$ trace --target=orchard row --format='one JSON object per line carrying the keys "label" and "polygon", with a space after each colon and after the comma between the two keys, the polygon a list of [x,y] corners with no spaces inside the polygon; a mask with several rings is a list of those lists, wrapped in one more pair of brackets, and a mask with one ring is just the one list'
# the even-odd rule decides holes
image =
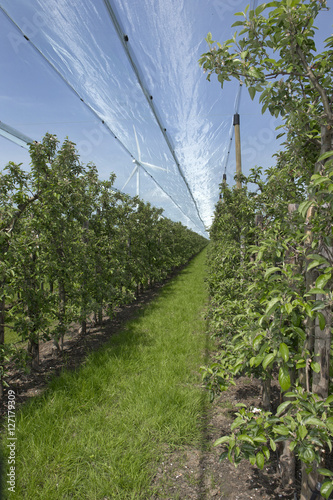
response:
{"label": "orchard row", "polygon": [[31,364],[34,368],[39,362],[39,344],[41,340],[53,338],[58,349],[71,321],[80,321],[84,334],[87,320],[92,314],[100,321],[104,311],[111,315],[116,307],[133,299],[138,288],[146,287],[165,278],[174,269],[184,264],[207,244],[207,240],[185,227],[162,216],[162,209],[157,209],[137,198],[131,198],[113,189],[114,175],[107,181],[99,181],[96,167],[92,165],[83,166],[79,161],[74,144],[67,140],[60,146],[55,136],[47,134],[41,142],[30,146],[31,170],[27,173],[14,163],[10,163],[0,177],[0,254],[0,341],[2,378],[4,374],[4,363],[12,353],[4,338],[6,327],[14,330],[22,341],[27,341]]}
{"label": "orchard row", "polygon": [[[280,0],[263,4],[251,11],[248,7],[237,15],[237,31],[233,38],[222,43],[213,42],[211,33],[206,38],[210,49],[200,60],[209,78],[215,73],[222,86],[233,77],[247,86],[251,99],[258,93],[262,109],[281,119],[285,150],[276,155],[277,164],[263,173],[260,168],[254,169],[248,179],[237,179],[245,184],[242,188],[231,190],[225,184],[222,188],[222,201],[217,207],[211,237],[209,284],[211,296],[211,329],[220,339],[220,355],[218,361],[204,370],[204,377],[212,392],[224,390],[241,374],[262,380],[263,398],[261,409],[238,407],[230,434],[217,439],[216,445],[222,445],[221,456],[237,464],[245,457],[262,469],[273,453],[278,452],[282,486],[296,487],[295,465],[298,459],[302,465],[301,500],[317,497],[329,498],[333,488],[333,471],[328,469],[330,461],[325,459],[333,447],[333,408],[332,381],[333,369],[331,343],[333,292],[333,244],[332,221],[333,193],[333,117],[332,98],[333,36],[328,37],[323,52],[316,51],[314,21],[319,12],[327,10],[327,0]],[[272,381],[279,384],[281,390],[280,403],[277,407],[270,393]]]}

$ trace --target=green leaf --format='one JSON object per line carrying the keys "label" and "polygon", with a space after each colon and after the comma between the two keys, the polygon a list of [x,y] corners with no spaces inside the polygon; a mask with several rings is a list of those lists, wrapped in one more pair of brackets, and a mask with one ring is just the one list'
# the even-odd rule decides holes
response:
{"label": "green leaf", "polygon": [[275,59],[270,58],[266,58],[262,61],[265,63],[274,64],[274,66],[276,62]]}
{"label": "green leaf", "polygon": [[230,436],[224,436],[218,439],[214,442],[213,446],[217,446],[224,443],[229,442],[230,438]]}
{"label": "green leaf", "polygon": [[314,259],[319,262],[321,263],[319,264],[326,264],[324,265],[329,266],[329,262],[325,258],[318,254],[311,254],[309,255],[308,255],[307,259]]}
{"label": "green leaf", "polygon": [[320,364],[317,362],[311,362],[311,366],[310,364],[312,370],[316,373],[320,373],[321,369]]}
{"label": "green leaf", "polygon": [[311,205],[312,207],[313,202],[312,200],[308,200],[301,203],[300,204],[298,208],[299,213],[300,213],[304,218],[307,212],[310,207]]}
{"label": "green leaf", "polygon": [[325,427],[325,423],[323,422],[319,419],[311,416],[312,417],[309,417],[304,420],[304,424],[311,425],[313,425],[321,427]]}
{"label": "green leaf", "polygon": [[321,263],[321,262],[317,260],[313,260],[307,267],[307,271],[308,271],[322,264]]}
{"label": "green leaf", "polygon": [[316,281],[315,286],[316,288],[323,289],[331,277],[331,274],[324,274],[320,276],[319,276]]}
{"label": "green leaf", "polygon": [[266,249],[261,248],[258,253],[257,252],[256,259],[257,261],[261,261],[262,257],[263,257],[264,251]]}
{"label": "green leaf", "polygon": [[320,312],[318,312],[317,315],[319,322],[320,329],[323,331],[325,328],[326,324],[326,320],[324,315]]}
{"label": "green leaf", "polygon": [[286,362],[289,360],[289,350],[288,346],[285,343],[281,343],[279,349],[280,356],[281,356],[285,363]]}
{"label": "green leaf", "polygon": [[237,21],[231,25],[231,27],[240,26],[244,25],[244,21]]}
{"label": "green leaf", "polygon": [[233,422],[231,426],[231,429],[232,431],[236,428],[240,426],[240,425],[243,421],[242,417],[237,417]]}
{"label": "green leaf", "polygon": [[291,384],[289,370],[287,366],[286,365],[282,365],[280,368],[278,377],[279,383],[281,387],[282,391],[284,391],[288,390]]}
{"label": "green leaf", "polygon": [[263,453],[259,452],[258,454],[257,452],[256,458],[256,462],[257,466],[261,469],[263,469],[265,461],[265,459]]}
{"label": "green leaf", "polygon": [[260,334],[258,335],[257,335],[253,341],[253,345],[254,349],[257,349],[259,344],[260,344],[261,340],[265,337],[261,334]]}
{"label": "green leaf", "polygon": [[[312,178],[313,182],[312,181],[312,186],[316,186],[321,185],[328,183],[331,184],[331,179],[327,177],[322,177],[324,176],[320,175],[315,176],[315,174]],[[323,185],[322,188],[324,187]]]}
{"label": "green leaf", "polygon": [[260,15],[262,11],[266,9],[267,5],[266,4],[262,4],[258,6],[255,10],[255,15],[258,16]]}
{"label": "green leaf", "polygon": [[262,449],[262,451],[267,460],[269,460],[270,456],[270,452],[267,446],[263,446]]}
{"label": "green leaf", "polygon": [[281,268],[277,267],[270,267],[272,268],[268,268],[265,273],[264,277],[265,279],[269,277],[272,274],[276,272],[281,272]]}
{"label": "green leaf", "polygon": [[324,309],[326,306],[325,302],[321,301],[322,300],[318,300],[314,302],[312,307],[311,310],[312,311],[318,311]]}
{"label": "green leaf", "polygon": [[313,450],[311,447],[307,447],[302,453],[301,456],[304,462],[308,463],[312,463],[314,461],[315,457],[315,455]]}
{"label": "green leaf", "polygon": [[250,443],[252,445],[254,445],[254,441],[247,435],[245,434],[241,434],[237,436],[237,439],[240,441],[242,441]]}
{"label": "green leaf", "polygon": [[326,404],[329,404],[333,402],[333,395],[330,395],[325,401]]}
{"label": "green leaf", "polygon": [[320,288],[315,288],[317,287],[313,288],[308,292],[304,295],[307,296],[316,294],[321,295],[326,294],[326,291]]}
{"label": "green leaf", "polygon": [[264,370],[266,370],[267,366],[274,361],[274,360],[276,356],[274,353],[269,353],[264,359],[262,363]]}
{"label": "green leaf", "polygon": [[280,301],[280,297],[275,297],[271,299],[267,305],[265,313],[267,315],[271,314],[276,307],[277,305]]}
{"label": "green leaf", "polygon": [[320,492],[323,497],[327,499],[328,499],[330,495],[333,490],[333,483],[328,481],[325,481],[321,487]]}
{"label": "green leaf", "polygon": [[297,394],[294,393],[296,392],[288,392],[284,394],[284,397],[288,397],[288,398],[292,397],[297,398]]}
{"label": "green leaf", "polygon": [[329,417],[329,419],[328,417],[325,423],[326,423],[326,425],[330,431],[331,434],[333,434],[333,417]]}
{"label": "green leaf", "polygon": [[291,314],[293,310],[293,308],[292,304],[288,303],[285,304],[285,309],[287,313],[287,314]]}
{"label": "green leaf", "polygon": [[307,436],[308,432],[306,428],[306,426],[302,425],[300,425],[298,429],[298,433],[301,440],[305,440],[303,439]]}
{"label": "green leaf", "polygon": [[316,444],[318,447],[323,448],[324,445],[323,442],[316,437],[312,435],[311,436],[311,442],[312,444]]}
{"label": "green leaf", "polygon": [[289,445],[290,452],[291,450],[292,452],[295,448],[297,443],[296,441],[291,441]]}
{"label": "green leaf", "polygon": [[276,416],[280,416],[284,411],[291,403],[291,401],[286,401],[284,402],[278,406],[276,414]]}
{"label": "green leaf", "polygon": [[264,356],[263,355],[259,355],[254,358],[253,366],[258,367],[261,363],[264,358]]}
{"label": "green leaf", "polygon": [[279,424],[281,425],[275,426],[274,425],[273,430],[278,434],[285,436],[289,435],[289,429],[283,424]]}
{"label": "green leaf", "polygon": [[327,469],[323,468],[318,468],[318,473],[324,476],[332,477],[333,476],[333,472]]}
{"label": "green leaf", "polygon": [[207,35],[206,39],[205,39],[209,44],[213,43],[212,39],[212,35],[210,31]]}
{"label": "green leaf", "polygon": [[228,451],[223,452],[222,454],[220,454],[219,458],[219,462],[221,462],[226,458],[228,457]]}
{"label": "green leaf", "polygon": [[259,435],[255,437],[253,437],[253,441],[256,443],[266,443],[267,441],[267,439],[265,435],[261,434],[262,435]]}
{"label": "green leaf", "polygon": [[333,151],[328,151],[330,152],[323,153],[318,159],[318,161],[322,161],[332,156],[333,156]]}
{"label": "green leaf", "polygon": [[306,339],[306,335],[304,331],[304,330],[299,327],[295,326],[293,326],[292,330],[296,332],[302,340],[305,340]]}
{"label": "green leaf", "polygon": [[256,94],[256,90],[255,87],[249,87],[248,90],[251,100],[253,100]]}
{"label": "green leaf", "polygon": [[249,68],[249,75],[255,78],[262,78],[262,74],[261,73],[256,67],[252,66],[253,67]]}
{"label": "green leaf", "polygon": [[273,439],[270,438],[270,446],[272,450],[272,451],[276,451],[276,444]]}

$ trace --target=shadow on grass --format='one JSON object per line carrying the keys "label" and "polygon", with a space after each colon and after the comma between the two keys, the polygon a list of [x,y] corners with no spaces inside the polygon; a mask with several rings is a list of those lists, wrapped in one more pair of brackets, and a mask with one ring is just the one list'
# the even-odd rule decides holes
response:
{"label": "shadow on grass", "polygon": [[[43,405],[46,400],[52,399],[53,394],[59,390],[66,390],[82,376],[83,372],[89,364],[90,368],[102,363],[104,358],[111,359],[115,358],[122,363],[136,356],[138,349],[152,346],[155,341],[153,335],[140,323],[140,318],[163,307],[163,301],[174,295],[175,278],[187,280],[187,275],[192,273],[190,268],[183,270],[164,284],[160,284],[152,290],[148,290],[133,304],[124,308],[125,314],[121,317],[121,313],[113,320],[106,321],[102,326],[94,327],[92,336],[88,335],[77,339],[58,361],[56,373],[45,370],[44,386],[39,385],[41,397],[26,396],[24,400],[18,392],[18,398],[21,404],[29,399],[34,411],[38,410],[39,405]],[[35,380],[31,387],[35,387],[40,381]],[[41,378],[42,372],[35,374],[37,379]],[[0,456],[0,465],[4,469],[4,464]],[[206,351],[208,351],[208,336],[206,342]],[[51,361],[54,366],[55,362],[54,356]],[[201,403],[205,406],[204,396]],[[156,299],[162,299],[156,303]]]}
{"label": "shadow on grass", "polygon": [[[176,269],[162,282],[156,282],[151,288],[147,289],[141,294],[132,303],[123,305],[116,314],[114,318],[106,319],[99,325],[89,325],[87,335],[76,334],[67,338],[64,344],[64,352],[58,356],[52,349],[53,343],[50,341],[41,345],[40,364],[38,371],[33,371],[26,373],[19,369],[14,368],[8,381],[9,388],[15,390],[18,409],[28,401],[42,394],[52,381],[60,376],[64,371],[75,372],[79,371],[80,367],[85,364],[92,352],[98,352],[102,349],[107,347],[110,342],[117,337],[117,345],[129,346],[133,348],[141,342],[141,345],[148,342],[148,335],[135,333],[133,337],[124,334],[124,330],[129,329],[127,325],[130,321],[138,319],[146,314],[148,305],[151,311],[159,307],[154,301],[162,295],[166,298],[173,293],[173,283],[181,275],[186,275],[191,272],[186,266],[191,266],[191,261],[187,265]],[[4,420],[7,413],[6,390],[4,396],[0,401],[0,425]]]}
{"label": "shadow on grass", "polygon": [[[208,427],[210,419],[209,407],[209,403],[206,390],[203,388],[203,393],[201,399],[201,413],[202,417],[201,424],[200,455],[199,462],[199,471],[198,494],[198,499],[203,500],[211,498],[209,494],[207,494],[205,482],[206,474],[206,457],[207,451],[210,441],[210,437]],[[210,335],[209,330],[207,327],[205,338],[205,347],[204,364],[205,366],[209,364],[210,356]]]}
{"label": "shadow on grass", "polygon": [[[15,389],[17,407],[20,408],[35,401],[43,400],[64,384],[68,384],[72,377],[77,377],[87,363],[94,363],[104,350],[109,358],[130,359],[138,348],[153,345],[154,340],[149,333],[141,329],[140,318],[162,307],[158,299],[166,299],[174,294],[174,286],[177,280],[191,273],[191,263],[181,268],[174,270],[168,278],[162,282],[158,282],[138,296],[132,303],[123,305],[113,319],[105,319],[101,324],[89,327],[89,332],[85,335],[80,335],[66,341],[64,350],[62,354],[56,355],[50,346],[48,356],[41,360],[38,371],[32,371],[28,373],[16,372],[10,381],[8,389]],[[6,416],[7,408],[5,396],[0,403],[0,419],[2,423]],[[66,377],[62,377],[63,373]]]}
{"label": "shadow on grass", "polygon": [[5,483],[6,485],[5,476],[5,459],[1,450],[0,451],[0,500],[4,498],[5,496]]}

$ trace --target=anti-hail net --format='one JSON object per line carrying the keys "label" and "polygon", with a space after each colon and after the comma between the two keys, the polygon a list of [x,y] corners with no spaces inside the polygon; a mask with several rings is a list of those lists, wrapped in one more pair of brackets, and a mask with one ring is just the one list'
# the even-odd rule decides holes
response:
{"label": "anti-hail net", "polygon": [[244,7],[243,2],[212,0],[203,4],[202,0],[95,0],[47,0],[0,0],[1,36],[4,46],[24,73],[9,74],[7,85],[13,99],[30,109],[13,109],[10,115],[0,117],[6,123],[20,125],[21,132],[39,140],[48,131],[75,141],[83,162],[95,162],[103,179],[113,172],[117,175],[115,186],[133,196],[138,193],[145,200],[165,209],[165,216],[180,221],[201,233],[210,224],[223,174],[223,162],[229,148],[229,131],[235,109],[237,86],[234,82],[221,91],[219,83],[215,81],[208,84],[197,60],[208,49],[204,39],[210,30],[219,42],[230,37],[234,12]]}

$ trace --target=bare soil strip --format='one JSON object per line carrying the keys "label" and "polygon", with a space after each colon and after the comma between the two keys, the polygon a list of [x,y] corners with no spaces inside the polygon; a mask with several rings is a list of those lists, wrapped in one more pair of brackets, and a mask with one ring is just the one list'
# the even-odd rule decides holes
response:
{"label": "bare soil strip", "polygon": [[214,440],[230,432],[230,426],[233,420],[233,412],[232,408],[237,402],[260,407],[261,400],[260,387],[257,381],[242,376],[237,382],[237,386],[231,388],[214,401],[203,413],[203,429],[201,446],[197,448],[186,448],[165,454],[165,461],[159,469],[154,481],[158,489],[158,494],[152,497],[152,500],[162,499],[169,500],[179,499],[200,500],[216,499],[237,500],[247,500],[256,499],[269,500],[294,500],[294,492],[283,489],[280,480],[276,457],[272,456],[271,464],[262,470],[252,466],[245,460],[236,469],[227,459],[219,464],[219,455],[221,450],[213,447]]}

